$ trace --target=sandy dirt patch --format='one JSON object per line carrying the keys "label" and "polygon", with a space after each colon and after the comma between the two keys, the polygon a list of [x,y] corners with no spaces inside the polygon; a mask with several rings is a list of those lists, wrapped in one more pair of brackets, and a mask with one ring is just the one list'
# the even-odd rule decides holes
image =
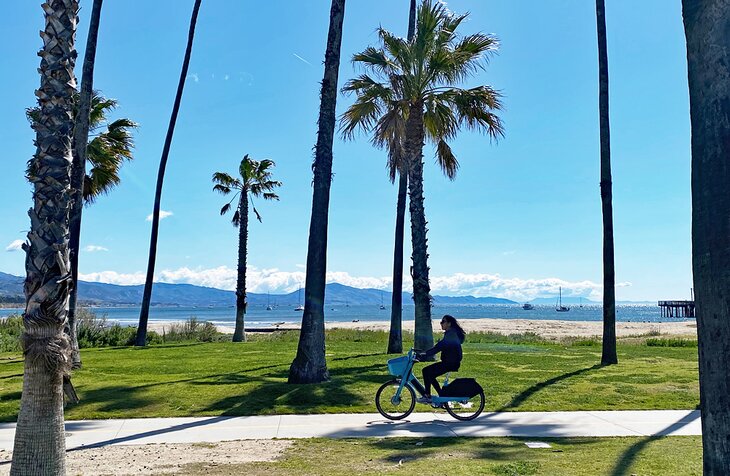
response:
{"label": "sandy dirt patch", "polygon": [[[110,475],[189,474],[188,468],[194,465],[199,473],[201,466],[210,468],[241,463],[275,461],[292,445],[292,440],[241,440],[217,443],[171,444],[125,445],[108,446],[67,452],[66,470],[69,475]],[[0,450],[0,475],[9,475],[11,452]]]}
{"label": "sandy dirt patch", "polygon": [[[517,333],[532,332],[550,339],[558,339],[568,337],[589,337],[602,335],[602,321],[576,321],[480,318],[482,319],[463,319],[459,321],[463,328],[468,332],[493,332],[507,335]],[[696,321],[678,321],[657,323],[643,322],[616,322],[616,335],[620,337],[658,332],[663,335],[696,337]],[[341,328],[389,331],[389,322],[377,321],[361,321],[359,322],[334,322],[326,324],[326,328]],[[414,321],[403,321],[403,330],[414,331]],[[438,319],[434,321],[434,333],[441,333]]]}
{"label": "sandy dirt patch", "polygon": [[[589,337],[602,335],[602,321],[575,321],[553,320],[480,318],[478,319],[463,319],[459,321],[467,332],[493,332],[507,335],[518,333],[532,332],[549,339],[559,339],[567,337]],[[676,322],[616,322],[616,332],[618,337],[641,335],[657,332],[667,336],[680,336],[696,338],[696,321],[678,321]],[[389,321],[359,321],[355,322],[327,322],[325,325],[327,329],[339,328],[388,331],[390,325]],[[171,322],[149,324],[149,329],[162,333],[163,328],[169,328]],[[232,334],[234,330],[233,326],[218,325],[219,332]],[[403,321],[403,330],[414,331],[414,321]],[[433,319],[434,332],[441,333],[439,319]],[[298,330],[298,326],[286,325],[278,328],[282,330]]]}

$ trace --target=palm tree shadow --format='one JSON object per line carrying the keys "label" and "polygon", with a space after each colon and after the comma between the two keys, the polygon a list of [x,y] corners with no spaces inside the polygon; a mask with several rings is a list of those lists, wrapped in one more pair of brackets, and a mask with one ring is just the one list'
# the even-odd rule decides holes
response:
{"label": "palm tree shadow", "polygon": [[562,381],[603,367],[600,363],[589,367],[577,370],[557,376],[542,382],[537,383],[515,396],[510,402],[495,411],[498,412],[507,411],[518,407],[536,393],[550,386]]}
{"label": "palm tree shadow", "polygon": [[637,457],[648,445],[654,441],[664,438],[668,436],[699,418],[701,414],[699,410],[694,410],[687,418],[683,418],[660,431],[655,435],[647,437],[634,444],[625,451],[617,462],[610,474],[613,476],[622,476],[628,474],[630,469]]}

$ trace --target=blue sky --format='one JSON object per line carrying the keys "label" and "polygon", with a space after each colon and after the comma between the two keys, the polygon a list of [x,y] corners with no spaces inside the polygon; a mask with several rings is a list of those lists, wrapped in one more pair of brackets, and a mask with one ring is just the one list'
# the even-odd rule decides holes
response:
{"label": "blue sky", "polygon": [[[464,130],[452,146],[462,166],[455,182],[449,182],[435,167],[432,149],[426,148],[425,188],[432,287],[437,294],[492,295],[520,300],[558,293],[600,299],[602,278],[595,2],[575,0],[453,0],[447,4],[454,12],[472,12],[460,31],[493,33],[500,39],[500,53],[466,85],[488,84],[503,91],[506,137],[495,144],[482,135]],[[172,213],[161,222],[156,279],[230,288],[235,285],[237,232],[218,211],[226,199],[212,192],[211,174],[216,171],[235,172],[243,154],[276,161],[275,176],[284,183],[277,203],[257,203],[264,223],[251,222],[249,250],[249,290],[261,292],[294,291],[303,280],[311,199],[311,170],[330,1],[272,2],[203,0],[187,83],[167,169],[161,209]],[[687,298],[691,287],[689,117],[684,40],[680,0],[611,0],[607,2],[615,224],[617,298],[624,301]],[[95,87],[122,104],[116,114],[138,121],[134,162],[124,166],[121,186],[84,211],[80,265],[81,278],[124,284],[143,283],[157,170],[183,55],[192,1],[171,0],[104,2],[97,53]],[[384,152],[373,149],[363,135],[352,143],[336,139],[329,229],[328,280],[361,287],[390,288],[396,190],[387,179]],[[0,80],[0,140],[5,150],[0,184],[3,224],[0,234],[0,271],[23,275],[24,255],[15,249],[29,227],[30,187],[22,178],[26,160],[34,153],[33,135],[23,115],[24,108],[34,104],[42,12],[37,1],[7,0],[6,42],[0,44],[4,67]],[[353,54],[377,42],[377,25],[405,36],[409,0],[349,0],[344,23],[340,84],[357,74],[350,61]],[[83,58],[91,1],[83,0],[78,37],[79,59]],[[353,99],[339,96],[337,109],[341,112]]]}

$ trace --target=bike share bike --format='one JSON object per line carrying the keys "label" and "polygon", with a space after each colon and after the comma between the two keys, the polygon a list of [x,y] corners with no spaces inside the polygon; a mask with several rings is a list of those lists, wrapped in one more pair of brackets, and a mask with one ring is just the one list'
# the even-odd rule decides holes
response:
{"label": "bike share bike", "polygon": [[[388,370],[395,378],[385,383],[378,389],[375,399],[377,408],[380,414],[391,420],[399,420],[405,418],[413,412],[416,402],[416,391],[423,397],[425,389],[418,379],[413,375],[414,364],[419,361],[413,349],[410,349],[407,355],[388,360]],[[485,396],[482,388],[473,378],[458,378],[449,383],[447,374],[439,396],[431,396],[431,406],[435,408],[444,408],[450,415],[458,420],[465,421],[472,420],[481,414],[485,405]]]}

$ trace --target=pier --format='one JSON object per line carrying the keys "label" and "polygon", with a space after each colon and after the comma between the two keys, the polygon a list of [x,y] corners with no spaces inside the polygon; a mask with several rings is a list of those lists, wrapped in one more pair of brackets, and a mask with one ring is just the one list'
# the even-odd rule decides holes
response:
{"label": "pier", "polygon": [[689,318],[695,317],[695,305],[694,301],[659,301],[658,305],[661,309],[661,316],[664,317]]}

